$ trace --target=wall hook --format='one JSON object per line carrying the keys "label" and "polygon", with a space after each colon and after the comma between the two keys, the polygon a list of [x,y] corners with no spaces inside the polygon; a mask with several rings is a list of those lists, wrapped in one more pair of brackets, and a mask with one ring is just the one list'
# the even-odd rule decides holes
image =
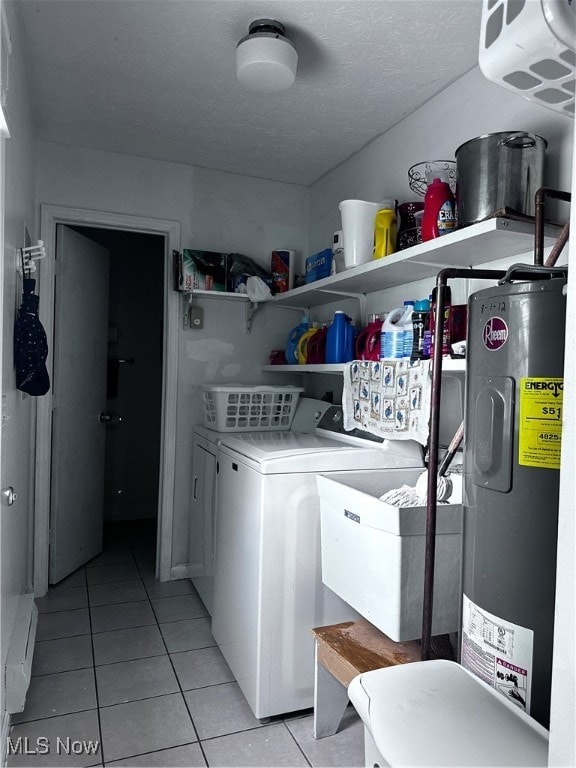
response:
{"label": "wall hook", "polygon": [[46,251],[42,240],[38,240],[36,245],[18,249],[18,262],[17,269],[19,274],[23,277],[29,277],[29,275],[36,271],[36,266],[35,261],[42,259],[46,256]]}

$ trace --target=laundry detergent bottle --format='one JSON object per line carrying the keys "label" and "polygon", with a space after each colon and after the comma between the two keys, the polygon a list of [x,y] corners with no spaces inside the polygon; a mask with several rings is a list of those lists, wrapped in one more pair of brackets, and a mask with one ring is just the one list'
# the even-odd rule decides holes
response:
{"label": "laundry detergent bottle", "polygon": [[309,317],[304,314],[300,324],[292,329],[289,333],[286,342],[285,351],[286,363],[289,365],[293,365],[298,364],[297,347],[299,341],[301,337],[310,327]]}
{"label": "laundry detergent bottle", "polygon": [[351,323],[351,320],[344,311],[339,310],[335,312],[333,320],[327,331],[326,338],[326,363],[343,363],[348,362],[354,359],[355,330]]}
{"label": "laundry detergent bottle", "polygon": [[428,241],[453,231],[456,226],[456,217],[455,200],[447,180],[447,176],[441,172],[436,172],[429,182],[425,197],[422,224],[422,241]]}
{"label": "laundry detergent bottle", "polygon": [[301,335],[296,346],[296,353],[298,364],[305,364],[310,362],[308,358],[309,345],[311,338],[319,331],[319,324],[312,322],[311,327]]}

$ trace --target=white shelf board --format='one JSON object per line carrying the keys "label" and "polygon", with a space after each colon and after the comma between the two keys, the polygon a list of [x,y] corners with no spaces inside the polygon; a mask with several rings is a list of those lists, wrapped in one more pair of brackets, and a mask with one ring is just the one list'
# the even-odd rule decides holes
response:
{"label": "white shelf board", "polygon": [[[304,374],[311,373],[334,374],[339,374],[343,372],[346,364],[307,364],[301,365],[296,364],[292,365],[266,365],[262,366],[262,371],[284,373],[299,373]],[[443,358],[442,365],[443,373],[464,373],[466,368],[464,359],[459,359]]]}
{"label": "white shelf board", "polygon": [[292,365],[266,365],[262,366],[262,371],[301,373],[315,373],[338,374],[343,373],[346,364],[305,364],[301,365],[297,364]]}
{"label": "white shelf board", "polygon": [[[534,223],[500,218],[493,218],[464,228],[427,242],[421,243],[387,257],[373,261],[275,296],[273,302],[280,306],[313,307],[336,301],[338,293],[366,294],[429,277],[435,277],[440,270],[447,267],[466,268],[532,251],[534,247]],[[560,231],[560,227],[549,225],[545,229],[545,247],[551,246]]]}
{"label": "white shelf board", "polygon": [[191,291],[182,291],[183,295],[201,298],[227,299],[248,301],[249,297],[245,294],[228,292],[194,289]]}

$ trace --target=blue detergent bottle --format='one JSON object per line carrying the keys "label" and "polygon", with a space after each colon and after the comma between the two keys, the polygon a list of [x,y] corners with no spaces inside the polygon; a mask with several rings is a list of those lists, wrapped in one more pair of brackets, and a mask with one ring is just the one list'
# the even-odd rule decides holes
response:
{"label": "blue detergent bottle", "polygon": [[350,317],[343,311],[339,310],[335,312],[333,320],[327,332],[326,339],[326,363],[345,363],[354,359],[355,328],[352,326]]}
{"label": "blue detergent bottle", "polygon": [[291,329],[286,340],[285,352],[286,362],[289,365],[294,365],[298,364],[297,347],[299,341],[301,337],[310,327],[310,321],[308,316],[304,315],[299,325]]}

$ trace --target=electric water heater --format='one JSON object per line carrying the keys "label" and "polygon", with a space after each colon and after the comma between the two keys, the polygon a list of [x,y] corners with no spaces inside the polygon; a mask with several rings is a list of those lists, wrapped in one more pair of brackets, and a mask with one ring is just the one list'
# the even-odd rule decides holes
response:
{"label": "electric water heater", "polygon": [[566,270],[518,266],[517,274],[534,271],[534,278],[515,283],[515,267],[498,286],[483,290],[469,296],[464,467],[463,593],[460,650],[462,664],[548,728],[549,720],[554,622],[565,320],[566,310]]}

